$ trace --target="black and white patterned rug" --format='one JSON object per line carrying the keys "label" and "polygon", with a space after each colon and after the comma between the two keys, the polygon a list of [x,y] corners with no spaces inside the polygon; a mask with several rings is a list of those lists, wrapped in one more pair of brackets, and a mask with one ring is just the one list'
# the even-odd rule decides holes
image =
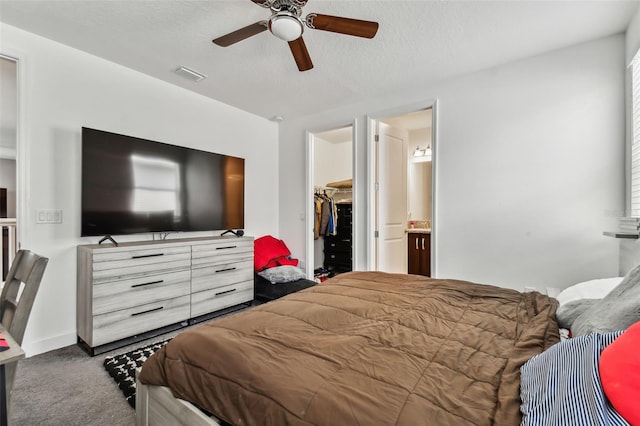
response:
{"label": "black and white patterned rug", "polygon": [[162,341],[145,346],[122,354],[106,357],[103,364],[105,368],[110,375],[116,382],[130,405],[135,409],[135,398],[136,390],[135,369],[141,367],[145,360],[171,340],[172,339]]}

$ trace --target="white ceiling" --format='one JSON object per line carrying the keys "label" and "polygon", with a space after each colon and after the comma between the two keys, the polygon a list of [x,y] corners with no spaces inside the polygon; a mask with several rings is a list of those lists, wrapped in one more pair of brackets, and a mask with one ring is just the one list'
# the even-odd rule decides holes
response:
{"label": "white ceiling", "polygon": [[432,108],[421,110],[398,116],[381,119],[380,121],[385,123],[393,127],[400,128],[410,131],[428,128],[432,127]]}
{"label": "white ceiling", "polygon": [[314,136],[323,140],[330,143],[335,143],[333,144],[348,142],[352,141],[353,137],[353,129],[352,125],[344,127],[335,129],[323,132],[315,133]]}
{"label": "white ceiling", "polygon": [[[212,39],[268,17],[269,11],[247,0],[0,0],[0,21],[90,53],[267,118],[279,115],[289,118],[310,114],[408,88],[418,79],[423,84],[478,70],[624,31],[637,7],[637,1],[566,1],[425,1],[371,0],[349,1],[310,0],[303,10],[303,15],[314,12],[380,22],[378,34],[372,40],[307,29],[303,36],[316,68],[299,73],[286,43],[265,32],[226,48],[211,44]],[[200,83],[190,82],[172,72],[181,64],[209,76]]]}

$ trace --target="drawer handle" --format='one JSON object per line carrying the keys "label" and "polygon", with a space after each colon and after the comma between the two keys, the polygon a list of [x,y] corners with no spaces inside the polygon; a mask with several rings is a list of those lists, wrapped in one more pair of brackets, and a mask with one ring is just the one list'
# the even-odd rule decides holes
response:
{"label": "drawer handle", "polygon": [[145,311],[140,312],[131,314],[132,317],[156,311],[163,309],[163,306],[161,306],[159,307]]}
{"label": "drawer handle", "polygon": [[145,258],[162,256],[165,254],[163,253],[154,253],[156,254],[140,255],[133,256],[130,258],[134,259]]}
{"label": "drawer handle", "polygon": [[215,296],[221,295],[229,293],[236,291],[235,287],[234,289],[232,289],[220,292],[215,294]]}
{"label": "drawer handle", "polygon": [[235,246],[230,246],[216,247],[216,250],[221,250],[237,248],[237,246],[233,245]]}
{"label": "drawer handle", "polygon": [[232,268],[227,268],[219,270],[214,271],[217,273],[231,271],[236,269],[236,267],[230,267]]}
{"label": "drawer handle", "polygon": [[156,284],[164,282],[164,280],[156,280],[158,281],[154,281],[146,283],[132,285],[131,288],[141,287],[149,285]]}

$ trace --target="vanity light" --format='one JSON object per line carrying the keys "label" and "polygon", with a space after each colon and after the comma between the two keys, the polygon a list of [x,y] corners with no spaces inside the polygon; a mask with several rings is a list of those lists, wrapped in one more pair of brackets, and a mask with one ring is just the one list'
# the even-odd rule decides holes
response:
{"label": "vanity light", "polygon": [[417,145],[416,149],[413,154],[413,162],[422,162],[431,161],[432,159],[432,150],[429,144],[426,149],[422,149],[418,146]]}

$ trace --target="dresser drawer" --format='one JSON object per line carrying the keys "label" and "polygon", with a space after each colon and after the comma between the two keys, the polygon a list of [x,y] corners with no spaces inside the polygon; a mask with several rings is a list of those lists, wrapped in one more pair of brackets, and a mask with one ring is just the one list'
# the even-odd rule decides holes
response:
{"label": "dresser drawer", "polygon": [[351,254],[343,253],[325,253],[324,266],[327,267],[332,267],[345,268],[352,269],[352,261]]}
{"label": "dresser drawer", "polygon": [[112,248],[102,251],[96,251],[93,255],[94,268],[99,266],[100,263],[127,260],[132,260],[141,263],[157,263],[161,262],[162,257],[177,254],[191,253],[191,246],[181,246],[165,247],[161,244],[150,247],[130,248],[123,250],[119,250]]}
{"label": "dresser drawer", "polygon": [[208,266],[221,265],[232,262],[247,260],[253,261],[253,240],[238,240],[230,239],[208,244],[194,245],[192,251],[192,268],[198,268]]}
{"label": "dresser drawer", "polygon": [[86,342],[93,346],[98,346],[110,342],[128,337],[134,334],[138,334],[172,324],[188,320],[190,312],[190,299],[188,295],[176,298],[148,304],[99,315],[93,317],[93,334],[91,342]]}
{"label": "dresser drawer", "polygon": [[348,216],[351,217],[352,215],[352,204],[342,203],[336,203],[336,208],[339,218],[344,216]]}
{"label": "dresser drawer", "polygon": [[190,294],[190,287],[191,271],[183,271],[142,277],[93,285],[93,316],[117,310],[124,309]]}
{"label": "dresser drawer", "polygon": [[156,273],[191,269],[191,248],[187,246],[174,247],[145,249],[97,253],[93,255],[92,275],[94,283],[104,282],[122,279],[128,277],[132,277],[144,275],[151,273]]}
{"label": "dresser drawer", "polygon": [[325,253],[332,252],[337,252],[352,253],[352,243],[350,239],[341,239],[334,237],[325,237],[324,248]]}
{"label": "dresser drawer", "polygon": [[337,231],[337,235],[340,236],[351,237],[352,233],[352,224],[350,220],[347,224],[343,221],[338,223]]}
{"label": "dresser drawer", "polygon": [[[156,241],[124,242],[117,246],[93,244],[77,246],[77,257],[76,327],[79,345],[93,355],[113,349],[128,342],[141,340],[151,334],[188,325],[191,316],[200,316],[253,300],[253,253],[254,245],[252,236],[237,237],[201,237]],[[192,314],[192,296],[194,305]]]}
{"label": "dresser drawer", "polygon": [[252,301],[254,297],[254,289],[253,276],[251,276],[251,281],[244,282],[200,292],[192,293],[191,298],[191,316],[192,318],[232,306],[247,302]]}
{"label": "dresser drawer", "polygon": [[254,279],[253,263],[253,259],[239,262],[235,262],[206,267],[197,268],[192,270],[191,279],[191,292],[197,292],[217,288],[224,286]]}

